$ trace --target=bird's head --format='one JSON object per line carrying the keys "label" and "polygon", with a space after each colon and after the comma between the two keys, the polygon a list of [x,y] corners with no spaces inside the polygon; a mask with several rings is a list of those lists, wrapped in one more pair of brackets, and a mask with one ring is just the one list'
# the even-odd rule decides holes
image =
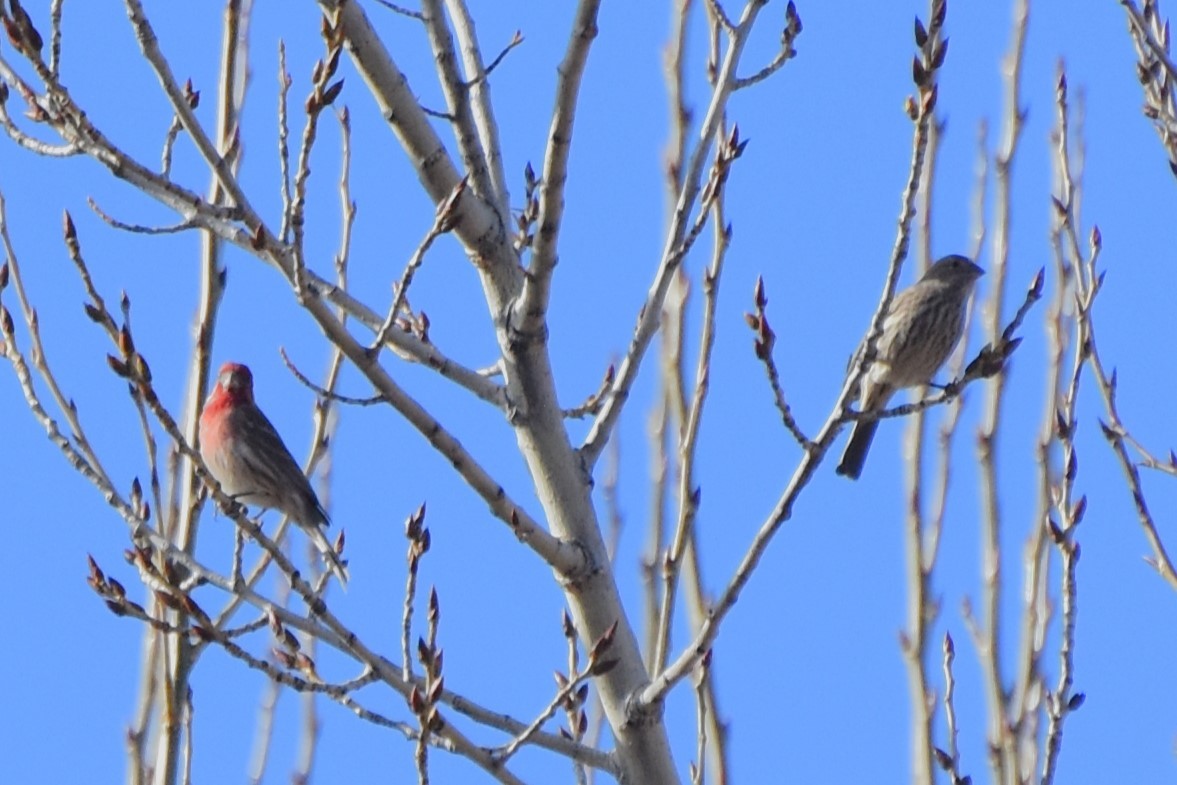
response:
{"label": "bird's head", "polygon": [[921,280],[940,281],[961,286],[967,290],[985,271],[965,256],[953,254],[941,258],[928,268]]}
{"label": "bird's head", "polygon": [[219,391],[234,399],[248,401],[252,401],[253,397],[252,388],[252,374],[247,366],[232,362],[226,362],[221,368],[218,374],[216,385]]}

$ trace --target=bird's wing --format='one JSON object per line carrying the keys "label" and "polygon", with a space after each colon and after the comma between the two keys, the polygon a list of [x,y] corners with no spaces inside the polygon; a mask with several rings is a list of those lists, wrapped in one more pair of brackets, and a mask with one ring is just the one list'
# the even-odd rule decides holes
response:
{"label": "bird's wing", "polygon": [[272,424],[256,405],[251,405],[248,410],[244,406],[239,408],[240,415],[237,444],[240,457],[251,471],[268,479],[272,488],[287,488],[302,498],[309,508],[308,512],[317,513],[322,521],[305,521],[309,525],[328,522],[326,514],[314,493],[304,473]]}

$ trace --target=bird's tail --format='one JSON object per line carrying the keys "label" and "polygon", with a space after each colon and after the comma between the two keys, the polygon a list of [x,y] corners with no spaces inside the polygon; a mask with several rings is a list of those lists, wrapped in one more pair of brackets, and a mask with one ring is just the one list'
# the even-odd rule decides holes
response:
{"label": "bird's tail", "polygon": [[873,438],[878,426],[878,420],[856,422],[854,427],[851,436],[836,470],[837,474],[857,480],[860,476]]}
{"label": "bird's tail", "polygon": [[342,586],[346,586],[350,576],[348,571],[346,562],[334,548],[331,544],[320,526],[315,526],[310,528],[304,527],[316,548],[323,557],[330,572],[336,576]]}

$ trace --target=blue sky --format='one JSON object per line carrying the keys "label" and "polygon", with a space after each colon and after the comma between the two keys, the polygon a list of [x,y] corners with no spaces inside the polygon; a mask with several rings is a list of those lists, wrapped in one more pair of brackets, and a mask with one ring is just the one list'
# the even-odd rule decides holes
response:
{"label": "blue sky", "polygon": [[[779,423],[744,321],[757,275],[765,278],[783,383],[800,424],[813,434],[835,401],[848,356],[866,327],[884,278],[910,154],[911,26],[923,3],[800,3],[799,55],[772,79],[733,98],[729,113],[750,143],[729,179],[727,211],[735,232],[722,285],[710,404],[703,422],[697,475],[704,494],[698,522],[705,578],[715,591],[725,583],[801,456]],[[884,422],[862,481],[852,485],[823,465],[727,620],[714,655],[722,712],[731,725],[732,774],[738,782],[900,781],[909,775],[908,688],[898,640],[905,621],[901,424]],[[1177,372],[1169,337],[1177,279],[1177,185],[1147,119],[1120,4],[1033,3],[1022,85],[1027,121],[1013,172],[1010,303],[1050,257],[1051,133],[1056,66],[1064,60],[1073,97],[1086,96],[1084,230],[1100,225],[1106,281],[1096,316],[1103,361],[1118,368],[1120,413],[1136,435],[1161,456],[1177,441],[1171,401]],[[9,547],[0,552],[0,582],[8,599],[8,638],[0,653],[10,710],[0,713],[0,775],[7,782],[115,781],[125,775],[124,732],[133,714],[142,628],[110,614],[85,584],[87,552],[130,587],[125,525],[46,440],[7,369],[0,370],[0,482]],[[439,589],[447,686],[518,718],[531,718],[552,696],[551,670],[565,667],[561,595],[547,568],[524,549],[413,429],[386,406],[343,410],[330,497],[333,519],[347,530],[353,582],[332,607],[395,659],[404,571],[403,518],[425,501],[433,542],[421,579]],[[85,205],[88,196],[126,222],[169,224],[172,216],[89,161],[40,159],[0,142],[0,191],[51,363],[113,477],[146,477],[142,439],[123,384],[106,370],[107,340],[82,314],[83,291],[60,241],[61,210],[71,211],[98,287],[111,302],[125,289],[132,301],[136,339],[168,404],[180,403],[197,294],[199,238],[194,234],[150,238],[111,231]],[[659,257],[667,212],[662,165],[668,122],[661,59],[670,17],[666,3],[605,3],[582,88],[552,306],[551,349],[563,405],[580,402],[626,345]],[[1149,553],[1119,469],[1100,433],[1097,391],[1081,387],[1078,490],[1090,500],[1080,539],[1076,688],[1088,701],[1068,720],[1058,782],[1158,781],[1175,773],[1177,597],[1141,558]],[[940,115],[945,121],[932,223],[935,255],[970,249],[978,123],[990,122],[989,153],[1001,138],[1001,61],[1011,35],[1006,4],[953,2],[949,10],[950,52],[940,80]],[[259,401],[297,455],[307,449],[313,396],[282,367],[278,346],[315,377],[329,351],[279,275],[249,256],[226,251],[229,281],[213,355],[252,366]],[[342,99],[353,115],[353,197],[360,203],[352,257],[352,288],[378,307],[433,219],[433,207],[345,57]],[[65,4],[63,79],[97,125],[140,161],[157,162],[170,113],[118,4]],[[526,38],[491,76],[514,207],[522,204],[524,163],[539,167],[572,4],[471,0],[485,54],[497,52],[518,28]],[[943,608],[933,639],[950,630],[956,641],[962,768],[980,782],[987,772],[981,672],[959,608],[982,589],[974,438],[983,390],[968,390],[941,559],[932,583]],[[999,455],[1008,657],[1016,642],[1022,547],[1035,521],[1035,447],[1044,400],[1043,306],[1028,318],[1012,367]],[[280,208],[275,133],[277,39],[285,39],[298,104],[321,48],[315,4],[257,2],[242,181],[256,207],[274,221]],[[213,650],[196,670],[195,781],[243,779],[265,680]],[[442,238],[417,276],[411,300],[430,314],[432,339],[470,366],[490,365],[496,348],[476,275],[453,238]],[[385,364],[537,517],[540,511],[508,425],[491,408],[386,354]],[[621,422],[621,505],[624,521],[616,573],[636,625],[641,604],[639,569],[649,503],[647,419],[655,390],[652,356]],[[411,780],[411,745],[322,701],[318,782]],[[213,123],[220,13],[210,3],[148,6],[171,67],[205,92],[199,118]],[[338,131],[326,121],[314,160],[307,235],[310,265],[326,275],[338,240]],[[417,24],[364,3],[424,105],[443,107],[426,41]],[[268,783],[286,781],[299,742],[298,695],[282,694]],[[685,684],[666,709],[679,769],[694,756],[694,707]],[[771,3],[744,59],[746,74],[774,56],[784,5]],[[1170,477],[1144,472],[1149,504],[1171,542],[1177,493]],[[228,562],[231,524],[206,509],[198,548],[209,561]],[[687,89],[697,120],[705,107],[702,25],[696,20]],[[516,769],[529,782],[570,776],[563,760],[524,751]],[[177,178],[202,191],[209,178],[182,138],[177,147]],[[468,762],[435,753],[435,781],[469,781],[478,775]],[[404,720],[409,715],[395,694],[372,690],[371,705]],[[325,653],[319,669],[342,681],[355,671]],[[343,392],[370,395],[359,374],[346,370]],[[47,3],[26,3],[44,33]],[[706,257],[698,252],[687,263],[696,283]],[[478,743],[502,744],[501,735],[471,730]]]}

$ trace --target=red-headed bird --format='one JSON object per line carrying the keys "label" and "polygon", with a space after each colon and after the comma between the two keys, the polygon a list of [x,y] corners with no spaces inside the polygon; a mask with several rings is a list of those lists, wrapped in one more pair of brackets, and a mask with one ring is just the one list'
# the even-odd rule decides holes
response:
{"label": "red-headed bird", "polygon": [[344,584],[349,577],[345,565],[328,541],[321,527],[329,524],[328,517],[307,478],[271,423],[254,402],[252,373],[245,365],[227,362],[221,368],[214,386],[205,404],[200,421],[200,451],[205,463],[226,494],[244,504],[279,510],[303,529],[326,560],[329,568]]}

